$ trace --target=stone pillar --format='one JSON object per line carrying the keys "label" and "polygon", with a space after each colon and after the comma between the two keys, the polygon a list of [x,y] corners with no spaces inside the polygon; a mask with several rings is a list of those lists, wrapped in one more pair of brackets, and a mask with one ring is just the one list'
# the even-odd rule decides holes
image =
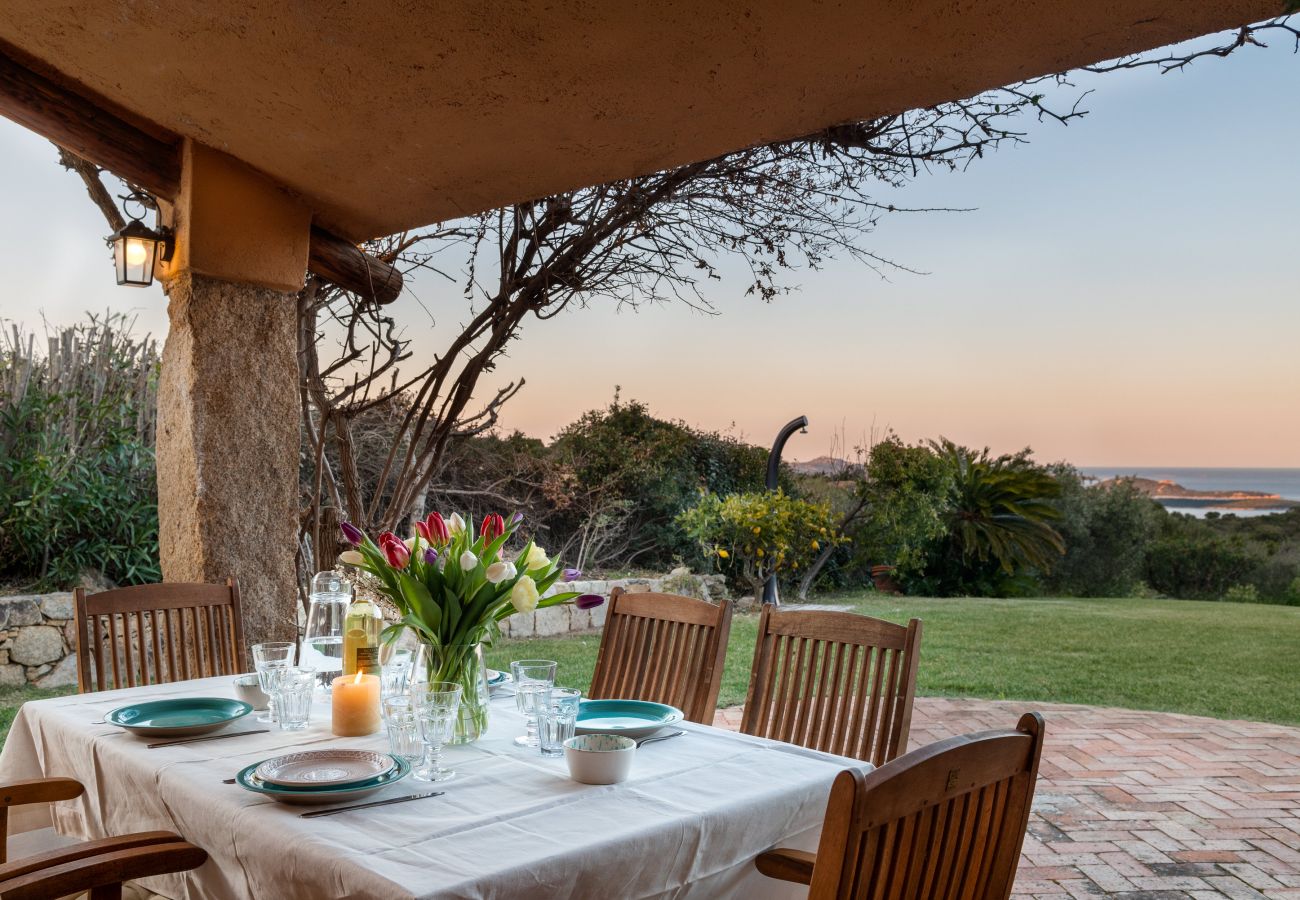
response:
{"label": "stone pillar", "polygon": [[300,409],[296,329],[296,295],[306,270],[310,215],[300,204],[261,175],[216,151],[189,143],[186,148],[182,191],[170,213],[177,232],[177,253],[162,273],[169,299],[170,328],[161,363],[157,449],[161,559],[164,581],[220,582],[232,574],[239,582],[247,643],[295,638],[297,521]]}

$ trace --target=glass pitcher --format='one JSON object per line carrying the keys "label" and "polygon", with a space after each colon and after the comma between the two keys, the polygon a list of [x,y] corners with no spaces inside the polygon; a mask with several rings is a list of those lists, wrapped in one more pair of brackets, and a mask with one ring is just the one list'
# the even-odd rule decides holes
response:
{"label": "glass pitcher", "polygon": [[333,680],[342,674],[343,662],[344,622],[352,595],[351,586],[336,571],[322,571],[313,577],[306,626],[298,665],[315,668],[319,682],[326,694],[330,693]]}

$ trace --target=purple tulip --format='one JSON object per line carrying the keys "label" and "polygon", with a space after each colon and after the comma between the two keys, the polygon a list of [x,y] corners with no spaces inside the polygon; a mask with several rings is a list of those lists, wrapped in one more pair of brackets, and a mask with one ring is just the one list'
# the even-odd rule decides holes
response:
{"label": "purple tulip", "polygon": [[353,545],[359,545],[364,542],[365,537],[362,531],[352,524],[348,522],[340,522],[340,528],[346,540]]}
{"label": "purple tulip", "polygon": [[517,525],[522,522],[524,517],[521,512],[516,512],[512,517],[511,521],[512,525]]}
{"label": "purple tulip", "polygon": [[566,584],[572,582],[582,575],[581,571],[575,568],[566,568],[563,573],[563,580]]}
{"label": "purple tulip", "polygon": [[585,594],[576,598],[574,602],[576,607],[583,610],[588,610],[602,605],[606,600],[603,596],[596,594]]}
{"label": "purple tulip", "polygon": [[425,549],[423,556],[424,562],[427,564],[432,565],[436,563],[439,557],[437,550],[431,547]]}

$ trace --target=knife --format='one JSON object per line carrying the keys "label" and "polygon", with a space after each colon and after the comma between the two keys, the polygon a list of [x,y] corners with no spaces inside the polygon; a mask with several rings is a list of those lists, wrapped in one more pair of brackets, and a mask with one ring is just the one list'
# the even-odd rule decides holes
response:
{"label": "knife", "polygon": [[188,738],[152,743],[147,745],[148,749],[213,740],[221,739],[239,736],[267,733],[269,729],[250,730]]}
{"label": "knife", "polygon": [[429,792],[352,805],[324,810],[313,811],[300,814],[300,818],[312,818],[328,816],[345,812],[382,806],[444,795],[445,792]]}

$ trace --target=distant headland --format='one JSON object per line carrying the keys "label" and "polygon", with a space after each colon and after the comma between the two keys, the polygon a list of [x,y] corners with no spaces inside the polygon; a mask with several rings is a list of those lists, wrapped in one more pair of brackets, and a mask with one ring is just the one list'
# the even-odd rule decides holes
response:
{"label": "distant headland", "polygon": [[1246,490],[1197,490],[1189,489],[1171,480],[1160,480],[1135,476],[1119,476],[1099,481],[1102,486],[1119,482],[1128,483],[1141,492],[1171,508],[1176,507],[1231,510],[1236,509],[1271,509],[1282,510],[1300,507],[1300,501],[1284,498],[1275,493]]}

